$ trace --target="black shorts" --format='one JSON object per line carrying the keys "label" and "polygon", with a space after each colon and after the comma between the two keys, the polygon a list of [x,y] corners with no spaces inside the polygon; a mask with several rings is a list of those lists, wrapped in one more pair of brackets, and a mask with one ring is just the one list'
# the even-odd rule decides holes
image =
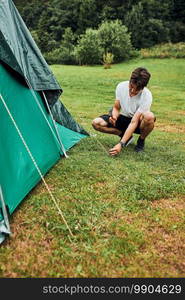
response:
{"label": "black shorts", "polygon": [[[101,115],[100,118],[101,118],[105,121],[106,121],[108,125],[106,125],[110,128],[116,128],[120,130],[124,135],[124,133],[128,127],[132,119],[132,118],[127,117],[120,114],[116,122],[115,126],[113,126],[109,121],[109,116],[110,118],[111,114],[103,114],[105,115]],[[135,129],[134,133],[139,134],[141,133],[139,126]]]}

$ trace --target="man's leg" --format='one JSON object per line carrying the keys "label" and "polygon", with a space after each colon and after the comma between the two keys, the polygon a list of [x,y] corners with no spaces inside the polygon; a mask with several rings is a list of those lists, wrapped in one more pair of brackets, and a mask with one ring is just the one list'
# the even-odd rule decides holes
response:
{"label": "man's leg", "polygon": [[143,151],[144,150],[144,146],[145,138],[150,134],[154,127],[155,119],[156,119],[153,113],[151,112],[147,112],[142,115],[140,125],[140,132],[141,132],[136,145],[135,150],[137,152]]}
{"label": "man's leg", "polygon": [[110,127],[108,126],[108,122],[103,119],[104,118],[99,117],[95,119],[94,119],[92,123],[93,128],[98,131],[105,133],[117,135],[119,136],[119,135],[123,132],[114,127]]}
{"label": "man's leg", "polygon": [[142,119],[140,124],[141,136],[140,134],[141,139],[145,139],[150,133],[153,130],[155,121],[155,117],[153,113],[151,112],[147,112],[142,115]]}

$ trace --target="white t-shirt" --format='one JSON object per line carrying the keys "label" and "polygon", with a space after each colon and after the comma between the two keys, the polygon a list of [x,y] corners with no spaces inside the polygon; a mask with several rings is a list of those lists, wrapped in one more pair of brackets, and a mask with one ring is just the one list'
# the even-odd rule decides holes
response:
{"label": "white t-shirt", "polygon": [[143,113],[149,111],[152,103],[152,95],[148,88],[144,87],[144,89],[135,96],[131,97],[129,95],[129,81],[126,81],[119,83],[116,88],[116,100],[120,100],[121,110],[121,114],[127,117],[133,117],[133,115],[137,112]]}

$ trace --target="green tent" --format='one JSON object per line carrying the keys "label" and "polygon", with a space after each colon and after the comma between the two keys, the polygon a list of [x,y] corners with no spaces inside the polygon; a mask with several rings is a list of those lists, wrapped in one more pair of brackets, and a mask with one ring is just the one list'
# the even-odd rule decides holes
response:
{"label": "green tent", "polygon": [[16,208],[30,191],[41,179],[41,175],[45,175],[48,171],[63,155],[67,156],[66,151],[73,146],[83,138],[87,137],[88,133],[75,121],[59,99],[62,89],[58,83],[32,38],[17,10],[11,0],[0,0],[0,111],[1,119],[0,142],[0,240],[1,243],[7,234],[9,234],[8,214],[12,214]]}

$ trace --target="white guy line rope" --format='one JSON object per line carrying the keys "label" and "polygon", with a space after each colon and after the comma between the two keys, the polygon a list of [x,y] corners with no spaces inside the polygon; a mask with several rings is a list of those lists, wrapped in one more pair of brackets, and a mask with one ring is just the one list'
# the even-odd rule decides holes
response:
{"label": "white guy line rope", "polygon": [[24,138],[21,133],[21,132],[18,127],[15,120],[14,119],[10,111],[3,98],[1,94],[0,93],[0,97],[8,114],[14,125],[18,133],[18,134],[22,141],[30,157],[42,180],[55,205],[58,210],[59,213],[62,218],[62,219],[65,224],[71,235],[72,236],[73,236],[72,232],[68,225],[60,208],[48,185],[45,180],[44,177],[41,172],[30,150]]}
{"label": "white guy line rope", "polygon": [[90,131],[90,136],[101,146],[102,150],[104,150],[108,156],[110,156],[109,152],[101,142],[97,139],[96,134],[92,134]]}

